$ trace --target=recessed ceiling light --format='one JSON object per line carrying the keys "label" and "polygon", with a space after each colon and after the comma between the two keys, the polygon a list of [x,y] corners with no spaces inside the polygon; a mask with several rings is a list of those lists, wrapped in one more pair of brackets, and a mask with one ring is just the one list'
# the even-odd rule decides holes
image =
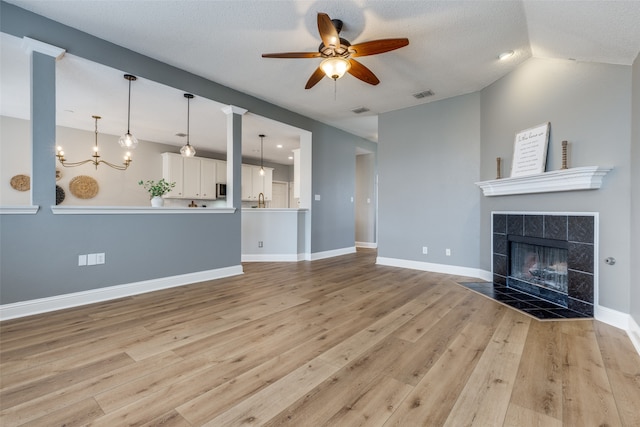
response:
{"label": "recessed ceiling light", "polygon": [[510,51],[503,52],[498,55],[498,58],[501,60],[505,60],[513,56],[514,55],[514,51],[512,50],[508,50]]}
{"label": "recessed ceiling light", "polygon": [[283,148],[283,145],[281,144],[277,144],[276,147],[279,148]]}

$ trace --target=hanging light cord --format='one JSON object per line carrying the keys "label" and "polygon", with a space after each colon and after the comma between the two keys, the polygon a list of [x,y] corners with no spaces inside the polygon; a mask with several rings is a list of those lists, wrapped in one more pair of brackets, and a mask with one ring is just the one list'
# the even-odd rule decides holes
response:
{"label": "hanging light cord", "polygon": [[190,111],[190,97],[187,97],[188,103],[188,107],[187,126],[187,145],[189,145],[190,131],[189,125]]}
{"label": "hanging light cord", "polygon": [[127,134],[130,134],[130,109],[131,91],[131,83],[132,79],[128,79],[129,83],[128,96],[128,119],[127,130]]}

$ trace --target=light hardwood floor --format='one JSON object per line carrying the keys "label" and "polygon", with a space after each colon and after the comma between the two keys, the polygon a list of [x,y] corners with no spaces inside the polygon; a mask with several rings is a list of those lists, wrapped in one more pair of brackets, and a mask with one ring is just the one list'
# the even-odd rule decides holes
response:
{"label": "light hardwood floor", "polygon": [[640,426],[640,360],[625,332],[593,320],[540,322],[455,284],[459,277],[375,265],[375,251],[365,250],[355,254],[311,262],[245,264],[245,275],[0,323],[0,426],[152,425],[175,426],[277,425],[304,426]]}

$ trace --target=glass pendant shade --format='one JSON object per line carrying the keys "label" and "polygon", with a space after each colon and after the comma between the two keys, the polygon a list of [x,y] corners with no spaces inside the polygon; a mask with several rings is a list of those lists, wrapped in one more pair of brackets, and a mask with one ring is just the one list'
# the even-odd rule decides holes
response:
{"label": "glass pendant shade", "polygon": [[263,176],[265,175],[264,167],[263,169],[262,166],[259,172],[260,175]]}
{"label": "glass pendant shade", "polygon": [[195,156],[196,152],[196,151],[188,142],[187,144],[180,148],[180,154],[184,157],[191,157]]}
{"label": "glass pendant shade", "polygon": [[119,138],[119,145],[124,148],[133,150],[134,149],[138,146],[138,142],[137,138],[133,135],[131,133],[127,132],[127,133]]}
{"label": "glass pendant shade", "polygon": [[351,68],[351,64],[347,59],[340,57],[332,57],[324,60],[320,65],[320,67],[327,77],[336,80],[341,77]]}

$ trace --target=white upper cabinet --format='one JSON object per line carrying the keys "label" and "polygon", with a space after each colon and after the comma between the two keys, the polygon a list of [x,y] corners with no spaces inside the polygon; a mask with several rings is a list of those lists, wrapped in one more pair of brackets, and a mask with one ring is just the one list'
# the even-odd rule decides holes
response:
{"label": "white upper cabinet", "polygon": [[242,164],[242,201],[258,201],[260,193],[263,193],[266,202],[272,200],[272,186],[273,168],[264,168],[265,175],[260,175],[260,166],[246,165]]}
{"label": "white upper cabinet", "polygon": [[175,182],[174,188],[164,197],[173,198],[180,198],[184,197],[183,161],[182,156],[169,153],[162,153],[163,163],[163,179],[169,183]]}
{"label": "white upper cabinet", "polygon": [[170,198],[201,199],[212,200],[216,198],[215,187],[216,182],[217,164],[217,160],[195,157],[189,158],[173,153],[163,153],[163,176],[166,181],[176,183],[174,189],[164,197]]}

